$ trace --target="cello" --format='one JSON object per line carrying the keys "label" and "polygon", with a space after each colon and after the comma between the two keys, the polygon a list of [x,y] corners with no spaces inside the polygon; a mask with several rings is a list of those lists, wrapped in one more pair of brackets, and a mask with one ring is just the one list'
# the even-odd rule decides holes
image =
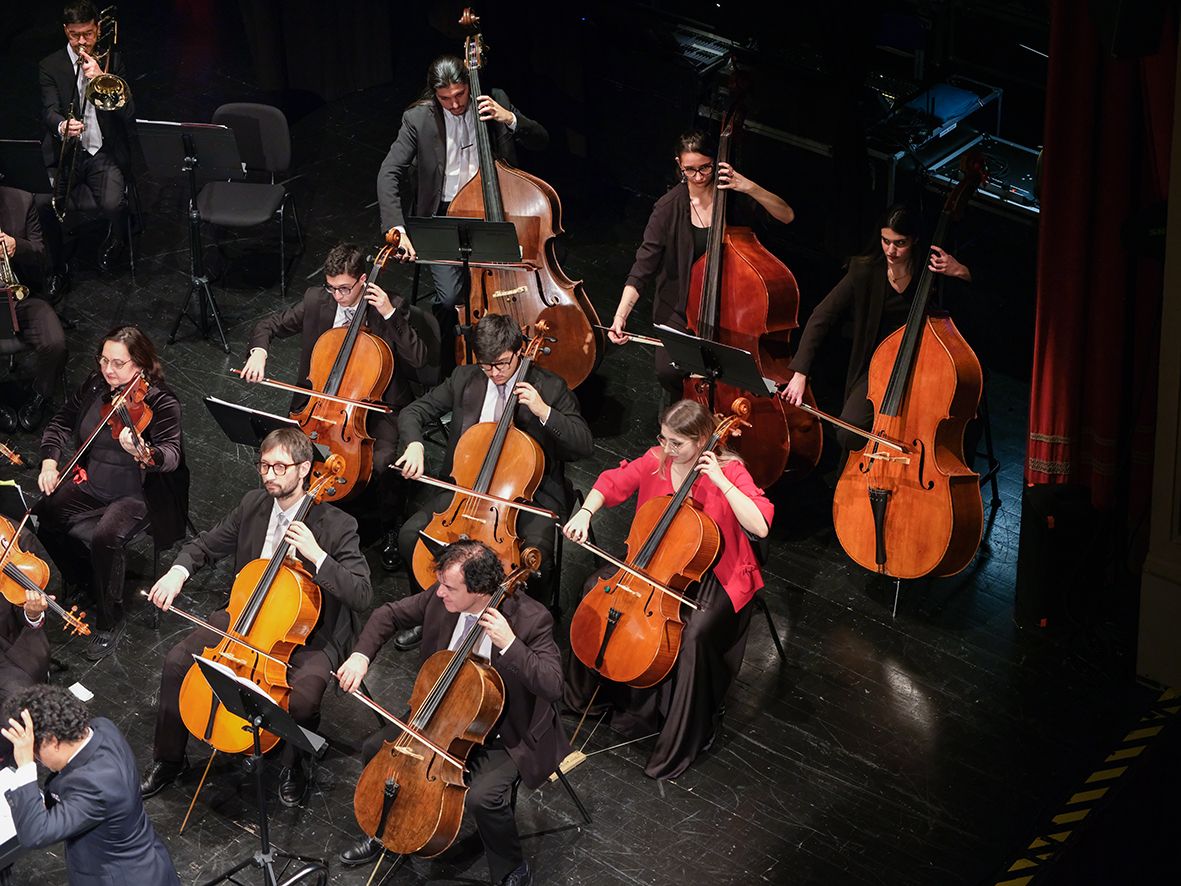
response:
{"label": "cello", "polygon": [[[685,314],[691,331],[700,338],[751,352],[762,376],[781,383],[790,379],[791,331],[798,327],[799,290],[793,273],[759,242],[752,229],[725,224],[728,189],[719,189],[715,173],[713,209],[706,250],[692,268]],[[757,485],[768,488],[786,473],[803,474],[816,466],[822,449],[823,430],[814,416],[775,397],[760,396],[751,401],[750,430],[735,443],[734,449],[743,457]],[[713,411],[715,402],[727,403],[748,393],[724,382],[690,378],[685,380],[684,395]],[[732,136],[742,126],[739,111],[731,110],[723,122],[716,163],[730,163]],[[815,406],[810,389],[806,394],[808,404]]]}
{"label": "cello", "polygon": [[[379,840],[390,852],[433,857],[445,851],[454,841],[461,823],[467,789],[462,770],[406,733],[387,742],[364,768],[354,793],[354,811],[362,831]],[[472,656],[485,632],[477,621],[456,650],[440,649],[422,664],[411,693],[409,727],[464,762],[474,746],[483,743],[503,712],[505,685],[492,663]],[[487,608],[495,608],[540,566],[540,555],[535,547],[524,550],[520,567],[512,571],[492,595]]]}
{"label": "cello", "polygon": [[[609,680],[643,689],[661,682],[671,670],[679,652],[684,624],[679,611],[682,604],[698,608],[679,594],[711,569],[721,550],[721,534],[716,524],[689,495],[700,474],[692,469],[674,494],[652,498],[637,510],[628,534],[626,563],[609,577],[599,579],[579,603],[570,623],[571,650],[583,664]],[[741,433],[751,412],[749,400],[739,398],[731,405],[732,414],[721,420],[701,451],[712,450]]]}
{"label": "cello", "polygon": [[[441,545],[463,539],[478,539],[494,551],[510,573],[520,566],[520,544],[516,531],[517,509],[494,500],[531,501],[543,477],[545,467],[544,452],[538,442],[515,426],[516,396],[511,396],[497,422],[480,422],[469,427],[457,441],[452,459],[452,478],[457,486],[476,493],[456,492],[447,508],[436,513],[420,534]],[[412,568],[420,587],[429,587],[433,580],[433,556],[420,536],[413,551]],[[516,378],[524,381],[530,367],[544,347],[544,329],[539,329],[525,348]]]}
{"label": "cello", "polygon": [[[934,276],[924,255],[922,273],[905,325],[881,341],[870,362],[867,397],[874,405],[873,433],[901,443],[902,451],[872,441],[859,453],[853,451],[843,468],[834,493],[833,516],[837,537],[849,557],[865,568],[897,579],[952,575],[963,569],[978,551],[983,529],[983,510],[978,475],[965,464],[963,446],[964,429],[977,410],[982,390],[982,370],[978,359],[948,316],[934,316],[927,311]],[[983,163],[979,155],[963,159],[960,184],[949,194],[930,244],[942,247],[949,226],[982,181]]]}
{"label": "cello", "polygon": [[[258,685],[278,704],[286,709],[290,688],[287,676],[289,658],[298,646],[305,644],[320,615],[321,591],[305,568],[296,560],[287,561],[292,546],[284,539],[267,559],[259,558],[247,564],[234,579],[227,608],[231,624],[216,646],[204,648],[200,657],[226,665],[240,677]],[[244,720],[224,710],[196,663],[190,666],[180,689],[179,705],[183,722],[192,735],[226,754],[242,753],[253,748],[253,738]],[[318,503],[345,472],[344,460],[334,454],[325,462],[323,474],[310,486],[291,522],[303,521],[313,504]],[[259,738],[264,753],[280,741],[276,735],[264,731]]]}
{"label": "cello", "polygon": [[[328,447],[333,454],[341,456],[344,464],[343,475],[333,478],[336,500],[343,501],[364,488],[372,473],[374,441],[366,432],[366,408],[350,401],[371,401],[382,397],[393,376],[394,360],[391,348],[381,337],[364,329],[368,305],[365,294],[398,246],[401,235],[395,228],[386,233],[386,243],[374,258],[350,325],[328,329],[316,340],[310,360],[308,401],[301,409],[292,411],[291,416],[312,441]],[[313,481],[326,474],[324,465],[318,461],[313,467]]]}
{"label": "cello", "polygon": [[[447,209],[448,216],[513,222],[521,245],[523,262],[529,269],[485,267],[471,269],[469,304],[464,322],[473,327],[487,312],[510,315],[519,328],[544,322],[554,340],[549,352],[538,357],[538,365],[562,377],[573,391],[596,367],[603,344],[602,333],[595,328],[599,320],[581,282],[567,278],[556,259],[555,240],[561,233],[561,202],[555,190],[541,179],[514,168],[494,157],[487,123],[476,115],[475,131],[479,167],[476,175],[461,188]],[[473,32],[465,41],[465,56],[472,99],[482,94],[479,75],[484,50],[477,16],[466,8],[459,23]],[[466,362],[467,354],[457,348],[457,360]]]}

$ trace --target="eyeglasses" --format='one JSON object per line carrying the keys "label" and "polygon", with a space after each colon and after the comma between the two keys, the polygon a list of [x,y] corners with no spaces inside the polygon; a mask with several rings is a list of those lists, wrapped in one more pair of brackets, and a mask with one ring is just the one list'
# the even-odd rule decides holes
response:
{"label": "eyeglasses", "polygon": [[351,284],[334,287],[327,284],[323,284],[323,290],[330,296],[338,295],[343,296],[348,295],[356,286],[360,281],[359,279]]}
{"label": "eyeglasses", "polygon": [[675,454],[688,444],[689,441],[674,441],[667,438],[660,433],[656,438],[659,445],[663,448]]}
{"label": "eyeglasses", "polygon": [[714,164],[710,163],[696,167],[682,166],[680,168],[683,174],[687,176],[698,177],[704,177],[710,175],[714,169]]}
{"label": "eyeglasses", "polygon": [[489,372],[504,369],[511,366],[516,356],[515,352],[509,359],[495,362],[487,362],[477,361],[477,364],[482,371]]}
{"label": "eyeglasses", "polygon": [[96,29],[91,28],[83,31],[67,31],[67,38],[74,40],[92,40],[97,34]]}
{"label": "eyeglasses", "polygon": [[255,464],[261,477],[265,477],[269,471],[273,471],[274,475],[278,478],[284,477],[289,468],[295,467],[297,463],[283,463],[279,462],[269,463],[261,460]]}
{"label": "eyeglasses", "polygon": [[132,361],[128,360],[113,360],[101,355],[96,355],[96,361],[100,368],[110,367],[117,371],[122,369]]}

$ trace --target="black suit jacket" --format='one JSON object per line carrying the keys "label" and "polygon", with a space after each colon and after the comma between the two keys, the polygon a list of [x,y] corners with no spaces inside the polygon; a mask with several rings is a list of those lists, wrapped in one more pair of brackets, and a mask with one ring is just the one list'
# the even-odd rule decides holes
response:
{"label": "black suit jacket", "polygon": [[[369,607],[372,597],[369,566],[360,549],[356,519],[337,508],[314,504],[304,522],[328,555],[317,572],[313,563],[299,558],[322,592],[320,620],[309,636],[306,644],[309,649],[324,649],[336,666],[352,645],[357,632],[354,615]],[[174,563],[183,567],[192,575],[205,564],[233,555],[235,573],[260,556],[274,500],[263,488],[246,493],[236,508],[214,527],[201,534],[182,548]]]}
{"label": "black suit jacket", "polygon": [[[81,100],[77,87],[77,73],[70,59],[66,46],[40,60],[39,73],[45,131],[42,144],[43,158],[48,169],[56,168],[61,150],[61,139],[57,131],[73,101],[74,117],[81,118],[79,111]],[[127,101],[123,107],[114,111],[96,110],[96,116],[103,138],[103,147],[127,176],[142,168],[143,160],[135,127],[135,105],[122,56],[116,51],[110,71],[129,83]]]}
{"label": "black suit jacket", "polygon": [[[30,626],[24,615],[23,606],[16,606],[4,600],[0,602],[0,664],[17,668],[27,674],[31,682],[38,683],[44,682],[47,675],[50,654],[45,628],[52,615],[47,613],[39,628]],[[0,709],[7,696],[7,687],[0,684]]]}
{"label": "black suit jacket", "polygon": [[[545,473],[534,499],[536,503],[562,514],[569,505],[563,463],[592,455],[594,445],[592,434],[579,409],[578,402],[561,377],[533,364],[525,378],[553,409],[545,426],[526,406],[517,404],[514,415],[515,426],[540,443],[545,456]],[[405,446],[412,442],[422,442],[424,426],[452,411],[443,474],[451,476],[455,447],[463,432],[478,422],[486,393],[487,377],[477,365],[465,365],[456,368],[450,377],[422,397],[402,409],[398,417],[399,438]]]}
{"label": "black suit jacket", "polygon": [[16,252],[9,258],[14,271],[23,284],[29,285],[38,283],[43,279],[46,256],[46,250],[41,226],[31,193],[13,188],[0,186],[0,231],[16,239]]}
{"label": "black suit jacket", "polygon": [[[554,705],[562,695],[563,680],[560,654],[554,638],[552,616],[544,606],[523,593],[504,598],[499,609],[517,637],[504,654],[492,646],[491,662],[505,684],[504,707],[501,719],[490,734],[498,735],[520,771],[524,784],[532,790],[542,784],[571,750]],[[377,608],[368,621],[355,649],[372,661],[380,649],[397,631],[422,624],[421,662],[447,647],[460,615],[448,612],[433,588]]]}
{"label": "black suit jacket", "polygon": [[35,782],[6,792],[22,847],[40,849],[63,840],[70,886],[171,886],[180,882],[166,847],[157,835],[145,811],[139,789],[139,770],[129,745],[112,722],[102,717],[91,720],[92,738],[60,772],[49,776],[45,784],[48,803]]}
{"label": "black suit jacket", "polygon": [[[306,383],[309,376],[312,353],[318,338],[332,326],[336,313],[336,302],[319,285],[307,289],[301,302],[287,309],[269,315],[258,321],[251,333],[249,347],[269,349],[272,339],[302,334],[298,383]],[[390,294],[390,301],[395,311],[387,321],[372,305],[367,304],[365,323],[368,330],[384,340],[391,347],[395,361],[395,371],[382,399],[387,404],[396,408],[406,405],[412,398],[410,387],[398,369],[403,365],[415,368],[421,367],[427,359],[427,348],[409,321],[409,307],[401,296]]]}
{"label": "black suit jacket", "polygon": [[[166,548],[184,537],[188,512],[189,474],[184,455],[181,405],[173,393],[161,384],[151,384],[144,402],[154,414],[142,436],[153,452],[154,465],[144,470],[144,494],[151,523],[150,530],[155,543]],[[93,428],[80,426],[95,398],[110,398],[110,388],[97,370],[73,392],[43,430],[41,449],[42,459],[53,459],[61,465],[73,455]]]}
{"label": "black suit jacket", "polygon": [[[376,183],[383,231],[404,224],[403,199],[415,206],[415,215],[422,217],[434,216],[442,197],[446,161],[444,111],[434,99],[428,102],[414,104],[404,112],[399,132],[379,170]],[[531,150],[542,150],[548,145],[548,133],[540,124],[526,117],[512,105],[507,95],[502,90],[492,89],[491,96],[503,107],[517,116],[515,132],[498,123],[489,123],[489,131],[495,156],[512,166],[517,166],[516,144]]]}

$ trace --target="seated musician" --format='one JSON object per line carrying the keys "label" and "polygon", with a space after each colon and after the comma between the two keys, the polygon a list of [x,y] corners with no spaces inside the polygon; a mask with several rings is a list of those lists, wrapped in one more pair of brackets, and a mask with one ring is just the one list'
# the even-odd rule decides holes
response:
{"label": "seated musician", "polygon": [[[794,220],[794,210],[782,199],[739,173],[728,163],[715,163],[716,149],[703,133],[691,130],[678,138],[674,157],[681,181],[655,203],[613,319],[608,336],[616,345],[627,342],[626,322],[640,297],[640,290],[655,278],[653,322],[684,331],[687,327],[686,313],[692,266],[706,252],[709,229],[713,218],[714,180],[716,175],[718,189],[731,189],[750,198],[742,201],[730,200],[727,223],[747,224],[762,212],[784,225]],[[682,397],[684,374],[672,366],[663,348],[656,348],[656,371],[658,379],[674,402]]]}
{"label": "seated musician", "polygon": [[[437,585],[410,597],[380,606],[370,617],[353,652],[340,669],[340,686],[350,693],[359,687],[376,655],[396,631],[412,626],[424,626],[421,662],[440,650],[457,648],[470,630],[477,626],[485,632],[473,653],[490,661],[504,682],[504,710],[485,742],[468,756],[469,782],[466,803],[475,818],[489,864],[492,884],[526,886],[533,881],[521,847],[512,800],[514,785],[520,780],[528,789],[538,788],[571,750],[554,707],[562,692],[561,660],[548,610],[527,595],[515,594],[504,599],[499,611],[486,606],[506,575],[497,555],[478,541],[460,541],[443,548],[435,558]],[[340,854],[344,865],[361,865],[373,859],[383,848],[379,841],[367,836]],[[384,742],[399,737],[401,731],[392,725],[368,736],[361,749],[367,763],[381,750]]]}
{"label": "seated musician", "polygon": [[[934,245],[925,250],[919,242],[921,224],[918,213],[903,205],[894,205],[882,216],[876,241],[867,253],[850,261],[847,273],[813,311],[808,320],[791,363],[794,373],[780,393],[784,400],[794,405],[802,402],[808,378],[820,347],[828,333],[851,315],[853,327],[852,352],[846,376],[844,402],[840,417],[846,422],[868,430],[873,422],[873,405],[867,398],[869,367],[874,351],[883,340],[905,323],[922,274],[924,257],[931,272],[971,283],[971,271],[951,254]],[[843,429],[838,429],[835,435],[845,450],[862,449],[865,438]]]}
{"label": "seated musician", "polygon": [[[563,463],[589,456],[594,451],[591,431],[579,411],[578,402],[561,377],[533,364],[527,378],[520,378],[522,335],[510,316],[488,313],[478,322],[472,337],[476,363],[457,367],[448,379],[401,411],[398,420],[399,435],[406,447],[396,465],[409,480],[421,477],[425,472],[424,427],[452,412],[442,476],[451,476],[454,451],[462,434],[476,423],[498,421],[507,402],[515,404],[514,425],[539,443],[544,453],[545,472],[532,503],[564,515],[570,498]],[[530,593],[539,594],[547,587],[553,551],[553,526],[544,517],[522,512],[517,517],[517,531],[523,545],[537,547],[542,553],[541,575],[530,582]],[[443,510],[452,499],[452,492],[436,494],[425,509],[406,521],[399,535],[399,549],[407,564],[411,563],[419,531],[427,526],[435,512]],[[421,629],[401,634],[394,643],[400,649],[414,648],[421,638]],[[418,589],[410,568],[411,588]]]}
{"label": "seated musician", "polygon": [[[47,601],[43,595],[27,592],[23,607],[0,599],[0,710],[5,709],[9,698],[20,690],[46,681],[49,667],[50,651],[45,629]],[[0,738],[0,767],[12,765],[11,746],[7,740]]]}
{"label": "seated musician", "polygon": [[[163,370],[152,341],[136,326],[121,326],[110,331],[103,339],[95,370],[70,396],[46,426],[42,436],[42,462],[37,484],[45,496],[33,509],[40,522],[38,536],[63,575],[64,581],[92,593],[97,607],[97,628],[84,655],[95,662],[114,651],[124,628],[125,545],[147,527],[156,543],[164,548],[183,537],[187,515],[189,477],[184,458],[180,402],[164,384]],[[110,419],[97,433],[72,476],[63,476],[59,471],[104,420],[104,410],[130,383],[143,379],[147,386],[143,403],[151,412],[151,420],[139,434],[142,448],[128,426],[113,436]]]}
{"label": "seated musician", "polygon": [[[530,150],[542,150],[549,144],[546,129],[517,110],[503,91],[494,88],[472,101],[468,72],[463,60],[453,55],[442,55],[433,60],[428,68],[426,87],[421,97],[404,112],[399,132],[378,172],[377,189],[383,231],[396,226],[405,235],[405,221],[402,200],[407,187],[414,187],[415,198],[414,215],[421,217],[446,216],[450,202],[480,168],[476,143],[476,116],[488,123],[493,155],[517,168],[517,145]],[[462,305],[471,276],[459,266],[431,265],[430,269],[435,286],[434,309],[443,336],[442,351],[446,360],[453,352],[453,336],[457,321],[456,308]],[[416,254],[410,239],[404,236],[405,260],[412,260]]]}
{"label": "seated musician", "polygon": [[[393,351],[395,372],[380,400],[395,410],[391,415],[371,411],[366,414],[366,431],[374,440],[373,466],[382,535],[382,565],[391,572],[398,567],[397,530],[402,512],[397,472],[388,469],[396,457],[397,432],[396,411],[413,399],[400,367],[421,367],[427,359],[427,348],[409,322],[409,307],[400,295],[389,296],[376,283],[365,290],[366,329],[384,340]],[[354,244],[340,243],[329,251],[324,264],[325,284],[309,287],[300,303],[259,320],[250,337],[250,355],[241,374],[246,381],[257,382],[264,378],[271,340],[301,334],[301,347],[297,383],[304,384],[309,377],[313,350],[320,336],[331,328],[349,325],[360,304],[367,276],[364,253]]]}
{"label": "seated musician", "polygon": [[[60,321],[50,304],[40,298],[29,297],[21,300],[4,299],[12,308],[18,330],[17,337],[33,350],[35,370],[30,397],[15,411],[6,405],[0,405],[0,432],[8,433],[20,426],[31,432],[39,428],[59,377],[63,373],[67,354],[65,337]],[[13,273],[22,284],[33,289],[42,285],[45,273],[46,249],[32,193],[0,186],[0,248],[4,249]],[[0,277],[0,286],[4,286],[7,281]]]}
{"label": "seated musician", "polygon": [[[233,555],[235,574],[256,558],[268,558],[284,540],[290,544],[322,593],[320,618],[303,645],[297,647],[290,657],[289,711],[297,723],[316,730],[322,698],[331,674],[354,644],[356,616],[370,605],[372,595],[368,563],[360,551],[356,519],[335,507],[313,506],[305,521],[291,521],[305,495],[314,455],[311,441],[295,428],[280,428],[268,434],[261,444],[258,466],[264,488],[247,492],[238,506],[216,525],[184,546],[170,569],[153,585],[150,600],[166,612],[189,577],[205,565]],[[162,669],[152,764],[140,784],[144,797],[152,797],[175,780],[188,767],[185,753],[188,737],[179,706],[180,687],[193,661],[191,656],[219,642],[218,636],[200,627],[170,649]],[[310,783],[310,761],[292,747],[284,745],[278,797],[286,807],[300,805]],[[208,618],[210,624],[224,631],[230,623],[230,614],[223,608]]]}
{"label": "seated musician", "polygon": [[[683,609],[684,627],[679,655],[669,677],[652,689],[640,690],[604,682],[597,698],[613,708],[613,726],[636,736],[660,731],[644,772],[656,780],[680,776],[700,753],[712,745],[721,729],[726,694],[743,661],[753,596],[764,584],[749,537],[766,538],[774,507],[754,483],[741,458],[722,447],[720,454],[702,450],[716,425],[703,405],[684,399],[663,410],[657,444],[640,457],[601,474],[586,499],[564,528],[567,537],[584,542],[593,515],[602,507],[616,507],[638,492],[637,509],[654,497],[673,494],[691,473],[698,473],[691,495],[719,528],[723,546],[717,562],[690,594],[701,607],[698,611]],[[586,707],[599,677],[571,655],[565,696],[568,705],[579,710]],[[610,566],[599,575],[611,575],[616,569]],[[595,574],[587,584],[588,590],[600,576]]]}

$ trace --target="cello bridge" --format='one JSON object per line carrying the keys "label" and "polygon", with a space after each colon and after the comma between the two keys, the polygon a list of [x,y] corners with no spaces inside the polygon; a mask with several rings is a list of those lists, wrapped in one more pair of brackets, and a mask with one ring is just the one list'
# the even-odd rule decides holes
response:
{"label": "cello bridge", "polygon": [[485,524],[489,521],[485,518],[480,518],[476,516],[469,514],[461,514],[465,519],[481,523],[481,524]]}
{"label": "cello bridge", "polygon": [[493,298],[506,298],[527,292],[527,287],[523,285],[510,290],[497,290],[492,293]]}
{"label": "cello bridge", "polygon": [[878,450],[880,451],[874,452],[864,453],[864,457],[868,459],[879,460],[887,462],[896,462],[905,465],[909,465],[910,461],[909,456],[896,453]]}
{"label": "cello bridge", "polygon": [[421,761],[424,759],[423,755],[419,754],[408,747],[402,746],[395,746],[394,751]]}

